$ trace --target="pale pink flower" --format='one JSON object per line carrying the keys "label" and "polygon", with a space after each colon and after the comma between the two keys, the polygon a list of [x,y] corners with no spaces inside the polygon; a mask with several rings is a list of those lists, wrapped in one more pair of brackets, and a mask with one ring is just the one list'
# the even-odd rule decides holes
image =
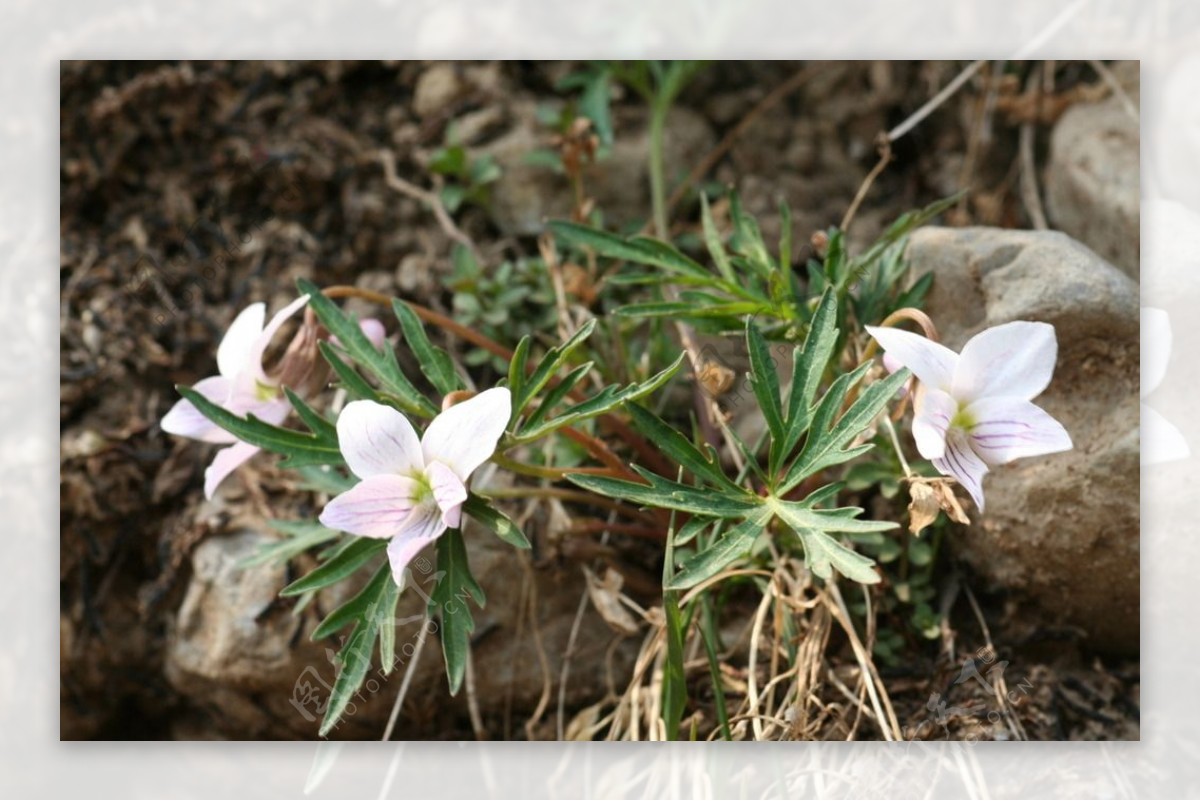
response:
{"label": "pale pink flower", "polygon": [[445,410],[430,422],[421,438],[403,414],[389,406],[365,400],[349,403],[338,417],[337,426],[340,449],[351,471],[362,481],[328,503],[319,518],[322,525],[360,536],[391,540],[387,550],[394,579],[400,585],[406,565],[426,545],[437,539],[448,528],[456,528],[461,524],[462,505],[468,498],[467,483],[471,473],[492,456],[511,416],[511,392],[505,387],[490,389]]}
{"label": "pale pink flower", "polygon": [[[192,387],[210,401],[239,416],[251,413],[263,421],[278,425],[287,415],[291,407],[278,385],[266,375],[262,363],[264,353],[280,327],[308,301],[307,294],[291,303],[275,315],[264,328],[265,303],[254,303],[236,317],[219,345],[217,353],[218,375],[202,379]],[[188,400],[179,400],[161,420],[161,429],[168,433],[208,442],[230,445],[218,452],[205,472],[205,497],[212,498],[216,488],[228,474],[258,452],[258,447],[241,441],[209,420]]]}
{"label": "pale pink flower", "polygon": [[1053,326],[1045,323],[1017,321],[987,329],[970,339],[959,354],[920,335],[898,329],[867,326],[868,333],[874,337],[892,359],[911,370],[920,382],[914,395],[913,433],[919,452],[944,475],[953,476],[964,486],[982,512],[984,505],[982,479],[990,468],[1021,458],[1071,450],[1071,438],[1059,422],[1030,401],[1048,386],[1056,363],[1057,343]]}

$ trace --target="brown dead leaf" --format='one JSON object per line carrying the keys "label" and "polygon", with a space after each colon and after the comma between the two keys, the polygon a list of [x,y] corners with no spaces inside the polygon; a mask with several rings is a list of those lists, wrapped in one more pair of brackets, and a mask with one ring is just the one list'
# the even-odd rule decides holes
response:
{"label": "brown dead leaf", "polygon": [[632,636],[638,632],[638,623],[625,606],[620,601],[621,588],[624,582],[622,575],[614,569],[610,568],[605,569],[603,577],[599,578],[585,566],[584,570],[587,581],[587,589],[593,605],[605,621],[615,632],[624,636]]}
{"label": "brown dead leaf", "polygon": [[909,531],[916,535],[937,519],[939,511],[944,511],[951,520],[964,524],[969,524],[970,520],[954,493],[950,482],[943,478],[933,478],[915,477],[910,480],[909,490],[911,499],[908,509],[910,516]]}

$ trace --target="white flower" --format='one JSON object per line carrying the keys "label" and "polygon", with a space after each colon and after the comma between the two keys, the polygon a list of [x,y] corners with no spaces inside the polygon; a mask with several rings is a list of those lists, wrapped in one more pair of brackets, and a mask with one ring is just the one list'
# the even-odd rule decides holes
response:
{"label": "white flower", "polygon": [[1141,460],[1144,465],[1184,459],[1191,453],[1181,431],[1172,423],[1145,403],[1144,399],[1162,382],[1166,372],[1172,345],[1172,335],[1168,313],[1161,309],[1142,307],[1141,312],[1141,417],[1140,441],[1141,445]]}
{"label": "white flower", "polygon": [[1046,323],[1018,321],[987,329],[967,342],[961,355],[920,335],[892,328],[866,327],[869,334],[877,340],[891,358],[910,369],[920,382],[914,397],[913,434],[920,454],[931,461],[941,474],[955,477],[966,489],[982,512],[984,505],[982,480],[989,468],[1020,458],[1071,450],[1071,438],[1060,423],[1031,402],[1050,382],[1058,353],[1054,327]]}
{"label": "white flower", "polygon": [[319,518],[322,525],[361,536],[391,540],[387,550],[395,581],[400,585],[406,565],[424,546],[438,538],[446,529],[460,526],[462,507],[468,496],[467,483],[471,473],[492,456],[511,416],[511,392],[506,388],[493,388],[447,409],[430,422],[421,439],[404,415],[388,406],[366,400],[349,403],[338,417],[337,426],[340,449],[351,471],[363,480],[328,503]]}
{"label": "white flower", "polygon": [[[277,425],[285,419],[291,407],[277,382],[266,376],[262,362],[264,353],[280,327],[309,300],[307,294],[291,303],[275,315],[264,328],[265,303],[254,303],[236,317],[220,343],[217,353],[218,375],[202,379],[192,387],[210,401],[239,416],[251,413],[265,422]],[[205,494],[209,499],[226,476],[256,453],[260,448],[241,441],[203,416],[189,400],[179,400],[161,420],[161,429],[168,433],[212,443],[231,444],[218,452],[205,472]]]}

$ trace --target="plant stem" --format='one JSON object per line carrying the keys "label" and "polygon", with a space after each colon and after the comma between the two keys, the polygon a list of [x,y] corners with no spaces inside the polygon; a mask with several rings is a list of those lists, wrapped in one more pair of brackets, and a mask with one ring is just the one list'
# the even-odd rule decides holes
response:
{"label": "plant stem", "polygon": [[670,102],[660,96],[655,99],[651,106],[650,127],[649,131],[650,139],[649,167],[650,175],[653,217],[656,237],[666,242],[668,236],[666,204],[664,154],[665,124]]}

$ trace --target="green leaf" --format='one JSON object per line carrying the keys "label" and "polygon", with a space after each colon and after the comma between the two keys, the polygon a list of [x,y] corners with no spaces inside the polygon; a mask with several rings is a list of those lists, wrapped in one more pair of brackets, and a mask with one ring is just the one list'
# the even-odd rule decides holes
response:
{"label": "green leaf", "polygon": [[864,520],[854,517],[863,510],[856,507],[850,507],[838,509],[811,509],[804,502],[784,501],[777,498],[769,498],[766,504],[792,528],[813,528],[825,531],[854,533],[892,530],[898,527],[897,523],[890,521]]}
{"label": "green leaf", "polygon": [[610,111],[610,93],[609,70],[600,68],[589,75],[580,98],[580,110],[583,115],[590,119],[601,145],[607,147],[613,144],[613,127]]}
{"label": "green leaf", "polygon": [[721,317],[739,317],[743,315],[753,316],[771,311],[771,307],[760,302],[748,301],[735,301],[702,305],[693,303],[674,301],[658,301],[626,305],[617,309],[616,314],[626,317],[637,318],[678,317],[697,319],[705,319]]}
{"label": "green leaf", "polygon": [[566,478],[582,488],[610,497],[627,500],[647,507],[670,509],[701,515],[724,518],[743,516],[762,507],[764,499],[743,491],[738,494],[717,492],[681,484],[664,478],[634,465],[633,470],[650,483],[639,484],[629,481],[602,476],[583,474],[568,474]]}
{"label": "green leaf", "polygon": [[821,297],[802,348],[793,351],[793,377],[788,401],[787,420],[789,429],[784,452],[789,453],[798,442],[801,434],[808,429],[810,410],[823,375],[833,354],[837,338],[837,302],[835,293],[828,289]]}
{"label": "green leaf", "polygon": [[665,634],[667,642],[667,653],[664,665],[662,681],[662,715],[666,739],[670,741],[677,740],[680,724],[687,699],[687,686],[684,665],[683,634],[683,621],[678,602],[677,592],[668,590],[664,594],[663,603],[665,622]]}
{"label": "green leaf", "polygon": [[805,508],[802,504],[772,499],[769,504],[783,521],[799,535],[805,550],[806,563],[814,575],[827,580],[831,578],[831,566],[852,580],[867,584],[879,582],[880,578],[873,568],[872,560],[853,551],[830,536],[825,532],[870,532],[894,529],[898,524],[888,521],[857,520],[846,516],[846,512],[853,514],[859,510],[814,510]]}
{"label": "green leaf", "polygon": [[702,607],[702,620],[700,631],[704,643],[709,666],[717,717],[723,737],[726,741],[731,741],[732,737],[726,705],[724,686],[718,653],[720,641],[712,608],[712,599],[705,593],[700,600]]}
{"label": "green leaf", "polygon": [[469,516],[493,532],[503,541],[517,548],[527,550],[531,548],[531,544],[523,532],[509,517],[493,507],[489,498],[471,493],[463,507],[463,511]]}
{"label": "green leaf", "polygon": [[359,623],[365,619],[370,611],[374,610],[383,598],[388,585],[396,586],[392,576],[390,564],[384,562],[371,579],[357,594],[330,613],[314,630],[310,637],[315,642],[327,637],[349,625]]}
{"label": "green leaf", "polygon": [[338,655],[340,668],[332,689],[326,712],[319,731],[320,736],[325,736],[338,722],[365,679],[370,668],[375,639],[378,634],[378,626],[373,622],[369,622],[364,625],[357,626]]}
{"label": "green leaf", "polygon": [[544,397],[522,423],[518,435],[525,429],[537,427],[546,417],[552,409],[556,408],[559,404],[590,371],[596,363],[589,361],[572,370],[555,386]]}
{"label": "green leaf", "polygon": [[627,406],[634,428],[642,434],[666,456],[679,464],[696,476],[733,492],[739,492],[740,488],[725,475],[711,446],[707,446],[707,454],[703,454],[692,442],[651,412],[635,403]]}
{"label": "green leaf", "polygon": [[441,395],[446,395],[463,388],[463,383],[447,353],[432,344],[420,320],[409,305],[397,299],[393,299],[393,309],[400,323],[406,341],[418,361],[424,375]]}
{"label": "green leaf", "polygon": [[[779,391],[778,375],[767,344],[758,329],[751,320],[747,320],[745,330],[751,368],[750,381],[751,387],[762,411],[773,441],[783,441],[786,435]],[[774,465],[769,470],[774,473]]]}
{"label": "green leaf", "polygon": [[[508,385],[514,399],[520,397],[524,391],[526,376],[527,361],[532,341],[531,336],[525,335],[519,342],[510,361],[508,376]],[[519,415],[521,409],[514,405],[513,412],[513,420]]]}
{"label": "green leaf", "polygon": [[736,283],[736,278],[723,242],[714,222],[705,193],[700,193],[703,231],[707,248],[718,270],[729,283]]}
{"label": "green leaf", "polygon": [[700,516],[693,516],[682,526],[679,529],[675,535],[673,544],[676,546],[682,546],[687,544],[693,540],[702,531],[715,523],[714,519]]}
{"label": "green leaf", "polygon": [[339,532],[321,525],[314,521],[270,520],[269,525],[287,535],[287,539],[263,546],[252,555],[240,561],[237,565],[242,568],[250,567],[272,562],[285,562],[309,549],[339,537]]}
{"label": "green leaf", "polygon": [[260,420],[252,415],[242,418],[213,403],[192,388],[178,386],[177,391],[207,418],[242,441],[287,457],[280,466],[293,468],[305,465],[336,465],[344,463],[336,438],[331,439],[275,426]]}
{"label": "green leaf", "polygon": [[668,589],[684,590],[696,585],[716,575],[738,559],[748,554],[755,541],[771,520],[773,512],[765,505],[753,511],[742,521],[728,529],[707,548],[693,555],[681,564],[680,570],[667,585]]}
{"label": "green leaf", "polygon": [[533,427],[523,427],[522,431],[512,439],[512,444],[532,441],[562,427],[574,425],[597,416],[608,413],[626,403],[637,400],[655,391],[669,380],[678,370],[686,357],[686,353],[681,353],[673,364],[645,381],[619,388],[615,385],[609,385],[594,396],[564,409],[562,413]]}
{"label": "green leaf", "polygon": [[281,596],[299,595],[312,590],[318,590],[345,579],[387,547],[388,540],[360,537],[353,537],[325,562],[306,575],[283,588],[280,592]]}
{"label": "green leaf", "polygon": [[957,203],[963,193],[958,194],[935,202],[922,209],[903,214],[862,254],[851,261],[838,285],[839,292],[843,294],[856,284],[885,252],[895,243],[915,229],[928,222]]}
{"label": "green leaf", "polygon": [[806,563],[813,574],[828,581],[832,577],[831,566],[850,579],[865,584],[872,584],[880,582],[880,575],[873,569],[874,561],[851,550],[823,532],[813,529],[796,529],[796,533],[800,536],[804,547]]}
{"label": "green leaf", "polygon": [[417,391],[415,387],[404,375],[390,345],[378,351],[363,332],[357,321],[349,317],[313,284],[300,278],[297,282],[300,292],[309,296],[309,306],[320,321],[338,340],[345,352],[359,365],[373,374],[386,394],[394,399],[400,409],[425,418],[436,416],[439,408]]}
{"label": "green leaf", "polygon": [[430,597],[430,614],[436,609],[441,610],[441,640],[451,696],[455,695],[461,686],[469,657],[470,637],[476,626],[471,614],[469,601],[473,599],[481,608],[486,601],[482,589],[471,575],[466,551],[461,532],[457,529],[449,529],[437,540],[437,554],[438,570],[443,575]]}
{"label": "green leaf", "polygon": [[647,237],[638,237],[628,240],[586,225],[564,221],[550,221],[548,228],[560,243],[578,248],[591,249],[601,256],[613,259],[651,266],[712,282],[716,278],[700,265],[671,246]]}
{"label": "green leaf", "polygon": [[845,447],[865,430],[893,397],[910,375],[908,369],[901,369],[868,387],[838,420],[831,425],[832,418],[840,409],[850,386],[860,380],[870,365],[865,363],[851,373],[840,376],[821,401],[813,417],[812,430],[799,458],[795,461],[785,477],[780,493],[784,493],[806,478],[829,466],[845,462],[870,449],[870,443],[850,448]]}
{"label": "green leaf", "polygon": [[548,384],[559,369],[566,361],[574,350],[580,346],[594,332],[597,321],[593,318],[580,327],[568,340],[550,349],[529,378],[521,384],[519,393],[514,390],[513,409],[514,415],[519,414],[532,399]]}
{"label": "green leaf", "polygon": [[301,398],[289,388],[284,387],[285,396],[302,421],[317,438],[323,441],[337,441],[337,433],[335,425],[313,409]]}
{"label": "green leaf", "polygon": [[318,346],[323,356],[330,365],[351,398],[356,400],[363,399],[381,402],[380,394],[372,387],[348,364],[339,356],[335,348],[328,341],[319,341]]}

